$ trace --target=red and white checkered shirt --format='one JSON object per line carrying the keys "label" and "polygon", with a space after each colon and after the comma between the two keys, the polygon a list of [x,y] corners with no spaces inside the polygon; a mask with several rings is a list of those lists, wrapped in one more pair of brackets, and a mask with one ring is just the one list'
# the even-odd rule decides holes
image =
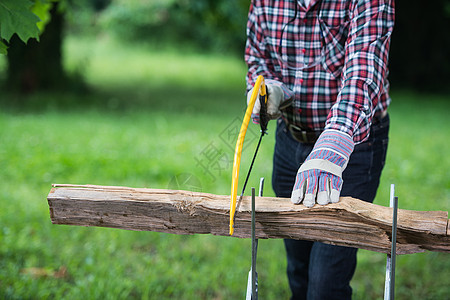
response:
{"label": "red and white checkered shirt", "polygon": [[394,0],[311,0],[307,9],[302,5],[303,1],[289,0],[252,0],[247,27],[247,40],[245,59],[248,65],[247,88],[251,90],[258,75],[281,82],[294,93],[294,100],[291,107],[282,111],[283,118],[288,122],[301,127],[315,130],[336,129],[347,133],[358,143],[364,141],[368,136],[373,116],[386,110],[390,102],[390,98],[388,94],[387,67],[390,39],[394,24]]}

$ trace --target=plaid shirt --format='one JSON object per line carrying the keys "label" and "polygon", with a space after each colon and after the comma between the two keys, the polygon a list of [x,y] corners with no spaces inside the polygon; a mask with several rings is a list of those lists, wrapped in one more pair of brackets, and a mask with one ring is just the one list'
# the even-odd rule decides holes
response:
{"label": "plaid shirt", "polygon": [[312,130],[335,129],[348,133],[358,143],[367,139],[373,117],[386,110],[390,102],[388,93],[387,68],[389,45],[394,23],[394,0],[311,0],[307,9],[302,5],[303,1],[289,0],[252,0],[247,27],[247,40],[245,58],[248,67],[247,88],[251,90],[258,75],[281,82],[295,94],[292,106],[282,111],[282,117],[289,123]]}

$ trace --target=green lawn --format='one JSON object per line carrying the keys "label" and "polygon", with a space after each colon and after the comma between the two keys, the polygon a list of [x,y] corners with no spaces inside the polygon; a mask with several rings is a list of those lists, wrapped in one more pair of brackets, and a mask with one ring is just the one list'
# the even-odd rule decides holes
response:
{"label": "green lawn", "polygon": [[[192,175],[194,187],[210,193],[229,194],[233,152],[232,137],[228,136],[245,110],[244,82],[245,66],[240,59],[227,56],[201,54],[174,49],[162,51],[140,46],[126,48],[107,39],[94,41],[71,38],[66,41],[66,67],[73,71],[82,71],[93,92],[84,95],[43,93],[27,97],[2,94],[0,122],[0,299],[244,299],[250,260],[250,241],[241,239],[210,236],[181,236],[157,233],[51,225],[46,198],[52,183],[92,184],[158,188],[172,187],[173,178]],[[387,161],[376,203],[388,206],[389,185],[395,182],[400,208],[419,210],[450,210],[450,161],[448,157],[450,130],[450,96],[438,96],[394,90],[391,109],[391,136]],[[424,253],[397,257],[396,299],[445,299],[450,293],[450,256],[442,253]],[[282,240],[261,240],[258,252],[258,268],[261,299],[288,299],[289,293],[285,271],[286,264]],[[355,299],[381,299],[384,287],[385,255],[360,250],[358,269],[352,283]],[[271,162],[274,140],[274,123],[263,143],[248,186],[257,186],[261,175],[270,183]],[[245,174],[255,145],[254,139],[244,151],[241,174]],[[205,158],[212,151],[221,158],[214,164]],[[259,130],[253,126],[248,137],[255,136]],[[274,195],[268,184],[264,195]],[[5,64],[0,60],[0,71]]]}

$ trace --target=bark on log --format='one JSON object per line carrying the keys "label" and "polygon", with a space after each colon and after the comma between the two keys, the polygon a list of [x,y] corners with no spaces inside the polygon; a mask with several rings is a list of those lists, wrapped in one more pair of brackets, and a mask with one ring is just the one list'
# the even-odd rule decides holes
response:
{"label": "bark on log", "polygon": [[[57,224],[106,227],[133,230],[162,232],[176,234],[208,234],[228,236],[229,228],[229,197],[197,192],[171,190],[85,185],[54,185],[48,196],[48,201],[52,223]],[[317,205],[312,208],[307,208],[302,205],[293,205],[288,198],[256,197],[256,238],[287,238],[319,241],[331,244],[355,247],[385,253],[390,253],[392,209],[348,197],[342,198],[339,203],[323,206]],[[398,209],[397,254],[406,254],[428,251],[450,252],[450,237],[448,211],[415,211]],[[236,215],[234,237],[245,238],[251,237],[251,197],[245,197]]]}

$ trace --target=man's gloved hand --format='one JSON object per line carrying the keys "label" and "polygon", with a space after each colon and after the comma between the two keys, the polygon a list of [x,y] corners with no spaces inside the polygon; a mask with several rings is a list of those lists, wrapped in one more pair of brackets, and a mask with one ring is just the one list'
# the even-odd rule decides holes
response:
{"label": "man's gloved hand", "polygon": [[291,201],[295,204],[303,203],[306,207],[311,207],[315,205],[317,198],[317,203],[322,205],[338,202],[343,182],[342,178],[342,174],[347,165],[350,156],[354,148],[354,143],[352,137],[345,133],[335,130],[325,130],[320,136],[316,142],[312,151],[301,166],[298,171],[291,197]]}
{"label": "man's gloved hand", "polygon": [[[267,102],[267,114],[270,119],[278,119],[281,115],[280,110],[287,107],[292,104],[293,92],[291,91],[280,82],[275,80],[266,80],[267,93],[268,97]],[[259,101],[256,101],[252,113],[252,119],[255,124],[259,124],[259,115],[261,107]],[[253,89],[253,88],[247,93],[247,105],[249,103]]]}

